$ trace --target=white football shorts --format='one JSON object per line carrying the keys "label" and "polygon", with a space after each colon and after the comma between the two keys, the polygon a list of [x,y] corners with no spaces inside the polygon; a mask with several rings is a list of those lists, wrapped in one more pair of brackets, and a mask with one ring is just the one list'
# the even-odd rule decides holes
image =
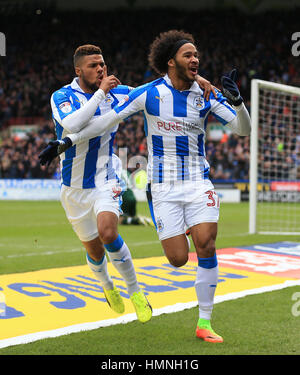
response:
{"label": "white football shorts", "polygon": [[107,184],[101,186],[101,190],[99,187],[88,189],[79,189],[68,187],[62,184],[60,196],[62,205],[66,213],[66,215],[75,232],[81,241],[87,242],[98,237],[97,220],[97,216],[100,212],[107,211],[112,212],[118,216],[122,212],[121,209],[122,199],[120,195],[115,197],[116,193],[114,190],[116,184]]}
{"label": "white football shorts", "polygon": [[158,190],[151,188],[153,207],[153,211],[158,235],[160,240],[168,239],[177,235],[184,234],[188,228],[201,223],[214,222],[218,222],[219,218],[219,209],[220,203],[219,198],[211,183],[204,184],[200,182],[201,186],[197,185],[199,182],[187,183],[177,185],[171,185],[165,190]]}

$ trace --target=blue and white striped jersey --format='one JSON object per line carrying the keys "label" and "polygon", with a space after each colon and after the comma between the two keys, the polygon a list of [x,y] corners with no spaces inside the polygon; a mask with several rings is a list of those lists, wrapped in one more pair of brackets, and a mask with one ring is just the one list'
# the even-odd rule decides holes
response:
{"label": "blue and white striped jersey", "polygon": [[216,99],[212,93],[208,101],[204,98],[203,92],[195,81],[189,90],[181,91],[174,89],[168,75],[132,90],[114,109],[119,116],[121,120],[138,111],[143,111],[145,119],[145,132],[147,137],[148,151],[148,181],[152,183],[168,183],[178,181],[201,181],[209,179],[209,165],[205,157],[205,137],[208,115],[211,114],[224,125],[236,118],[236,113],[219,91]]}
{"label": "blue and white striped jersey", "polygon": [[[61,176],[62,184],[72,187],[82,189],[93,188],[97,185],[101,185],[109,180],[116,178],[116,174],[112,166],[113,143],[118,126],[118,124],[104,134],[82,142],[73,146],[60,155],[61,171]],[[57,139],[62,139],[70,133],[61,125],[63,119],[84,105],[93,95],[83,92],[78,83],[78,78],[74,78],[71,84],[65,86],[54,92],[51,98],[51,103],[53,118],[56,129]],[[124,85],[119,85],[108,93],[105,98],[100,104],[94,116],[99,116],[108,112],[122,100],[128,94],[131,88]]]}

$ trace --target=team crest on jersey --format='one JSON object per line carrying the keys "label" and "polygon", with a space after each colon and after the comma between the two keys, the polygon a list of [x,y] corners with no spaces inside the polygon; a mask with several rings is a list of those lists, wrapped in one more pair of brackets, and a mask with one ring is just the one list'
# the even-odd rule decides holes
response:
{"label": "team crest on jersey", "polygon": [[112,97],[108,94],[107,94],[105,99],[105,103],[109,104],[113,101]]}
{"label": "team crest on jersey", "polygon": [[65,103],[61,103],[59,106],[59,109],[64,113],[68,113],[72,111],[72,108],[70,103],[68,102],[63,102]]}
{"label": "team crest on jersey", "polygon": [[194,107],[196,107],[198,109],[202,109],[204,105],[204,98],[201,96],[196,96],[194,99],[193,103]]}
{"label": "team crest on jersey", "polygon": [[164,224],[161,218],[159,216],[156,220],[157,227],[157,231],[160,232],[162,232],[164,228]]}

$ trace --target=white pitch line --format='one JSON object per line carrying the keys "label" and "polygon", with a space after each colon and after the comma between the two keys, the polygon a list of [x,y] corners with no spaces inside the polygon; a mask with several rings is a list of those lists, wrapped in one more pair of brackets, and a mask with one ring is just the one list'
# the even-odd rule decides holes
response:
{"label": "white pitch line", "polygon": [[[40,256],[57,254],[62,253],[67,253],[71,252],[82,251],[82,249],[72,249],[70,250],[53,251],[39,252],[33,252],[26,254],[13,254],[2,256],[0,256],[0,259],[13,258],[19,258],[31,256]],[[128,246],[131,247],[138,246],[136,247],[155,244],[160,244],[160,240],[152,240],[154,241],[134,242],[127,242]],[[28,246],[29,245],[20,244],[16,244],[15,247],[23,248],[27,248]],[[49,246],[39,245],[35,245],[33,246],[41,249],[46,248],[50,247]],[[221,237],[231,237],[231,235],[227,235],[226,234],[222,235],[218,235]],[[4,247],[8,245],[1,243],[0,242],[0,247]],[[242,236],[247,234],[240,233],[235,236]]]}
{"label": "white pitch line", "polygon": [[126,241],[126,242],[128,245],[129,246],[141,246],[155,244],[159,244],[160,242],[159,240],[155,240],[153,241],[149,241],[139,242],[135,242],[131,243]]}
{"label": "white pitch line", "polygon": [[[71,252],[82,251],[82,249],[72,249],[70,250],[53,251],[39,252],[33,252],[26,254],[13,254],[5,256],[0,256],[0,259],[13,258],[18,258],[32,256],[40,256],[57,254],[62,253],[67,253]],[[158,240],[152,240],[154,241],[134,242],[127,242],[127,243],[129,247],[140,246],[150,245],[154,244],[158,244],[161,242]],[[219,234],[218,237],[224,238],[228,237],[232,237],[232,235],[228,234]],[[14,245],[15,247],[24,248],[28,247],[28,245],[20,244],[16,244],[18,245]],[[241,233],[234,235],[237,237],[248,235],[250,233]],[[43,249],[44,248],[48,248],[48,246],[40,245],[34,245],[35,247]],[[0,247],[4,247],[8,245],[1,243],[0,242]],[[238,247],[240,246],[236,246],[234,247]]]}
{"label": "white pitch line", "polygon": [[[0,256],[0,259],[14,258],[18,258],[34,256],[44,256],[56,254],[65,253],[80,252],[85,250],[82,248],[76,248],[74,249],[64,250],[52,251],[54,250],[49,251],[39,252],[34,252],[23,254],[12,254]],[[137,246],[141,246],[154,244],[158,244],[161,242],[157,240],[158,241],[149,241],[132,243],[128,243],[129,248],[130,247]],[[49,248],[49,246],[46,246],[38,245],[36,246],[42,249],[43,248]],[[5,246],[2,244],[0,244],[0,246]],[[24,247],[23,245],[19,247]]]}
{"label": "white pitch line", "polygon": [[[0,340],[0,348],[4,348],[10,346],[30,343],[41,339],[58,337],[64,335],[86,331],[119,324],[125,324],[137,319],[135,314],[128,314],[117,318],[93,322],[78,324],[65,327],[53,330],[44,331],[21,336]],[[231,293],[215,297],[215,304],[248,296],[283,289],[288,287],[300,285],[300,280],[288,280],[283,283],[269,286],[268,286]],[[174,313],[195,307],[198,305],[198,301],[192,301],[187,303],[178,303],[174,305],[166,306],[162,308],[153,310],[153,316],[157,316],[164,314]]]}
{"label": "white pitch line", "polygon": [[53,251],[39,252],[35,252],[23,254],[11,254],[4,256],[0,256],[0,259],[20,258],[24,257],[39,256],[50,255],[64,253],[69,253],[82,251],[82,249],[69,249],[71,250],[57,251]]}
{"label": "white pitch line", "polygon": [[69,225],[68,222],[63,221],[61,222],[47,222],[23,223],[5,224],[5,223],[0,224],[0,228],[4,228],[7,227],[11,228],[11,226],[16,227],[47,227],[51,226],[64,225],[68,226]]}
{"label": "white pitch line", "polygon": [[[38,256],[45,255],[51,255],[59,253],[69,253],[81,251],[83,250],[79,249],[69,249],[71,250],[59,251],[48,251],[41,253],[35,253],[19,254],[15,254],[7,255],[6,258],[15,258],[22,257],[35,256],[40,255]],[[1,258],[5,258],[4,256]]]}

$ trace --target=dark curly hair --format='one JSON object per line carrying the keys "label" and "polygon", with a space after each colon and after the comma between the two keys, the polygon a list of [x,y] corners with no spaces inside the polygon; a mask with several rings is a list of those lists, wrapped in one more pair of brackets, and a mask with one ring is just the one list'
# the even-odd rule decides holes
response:
{"label": "dark curly hair", "polygon": [[168,62],[174,46],[176,42],[184,39],[187,40],[193,44],[195,44],[194,37],[190,34],[182,30],[172,30],[160,33],[155,39],[150,46],[150,51],[148,57],[150,67],[160,75],[167,73],[168,69]]}

